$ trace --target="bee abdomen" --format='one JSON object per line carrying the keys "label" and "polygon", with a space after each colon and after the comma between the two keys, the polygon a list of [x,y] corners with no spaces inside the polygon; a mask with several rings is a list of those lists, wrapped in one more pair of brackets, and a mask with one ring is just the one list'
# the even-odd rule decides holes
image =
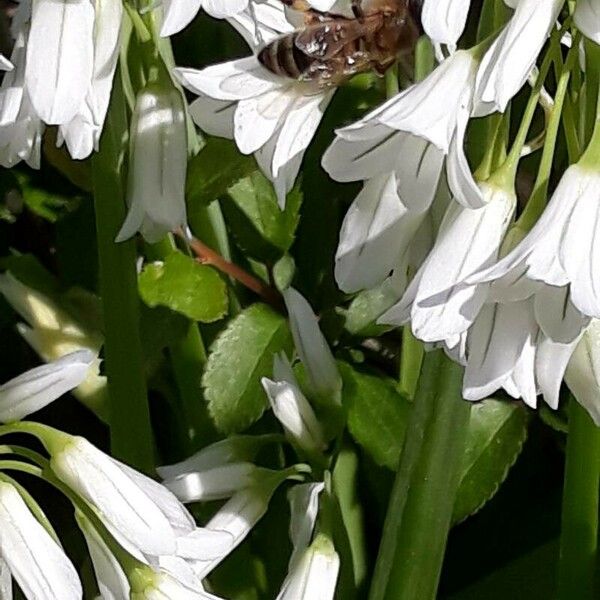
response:
{"label": "bee abdomen", "polygon": [[294,32],[287,35],[277,38],[262,48],[258,54],[258,59],[265,68],[278,75],[294,79],[299,79],[311,65],[312,59],[296,47],[295,40],[298,33]]}

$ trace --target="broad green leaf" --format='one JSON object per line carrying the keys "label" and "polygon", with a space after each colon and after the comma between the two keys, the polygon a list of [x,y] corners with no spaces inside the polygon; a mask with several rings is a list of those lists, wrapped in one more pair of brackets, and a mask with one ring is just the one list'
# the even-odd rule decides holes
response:
{"label": "broad green leaf", "polygon": [[224,195],[230,187],[256,169],[256,162],[252,156],[246,156],[240,153],[233,141],[220,138],[207,138],[205,146],[188,164],[186,191],[190,211],[193,212],[196,204],[208,204]]}
{"label": "broad green leaf", "polygon": [[266,408],[267,400],[260,382],[262,376],[271,376],[274,354],[283,350],[290,354],[292,349],[292,339],[286,319],[263,304],[254,304],[235,317],[213,343],[202,382],[205,389],[205,396],[209,404],[209,411],[217,428],[224,433],[242,432],[259,418]]}
{"label": "broad green leaf", "polygon": [[222,204],[229,228],[238,246],[251,257],[266,262],[273,262],[291,247],[299,220],[299,211],[302,201],[302,194],[297,185],[287,196],[285,210],[280,209],[272,184],[260,171],[256,170],[230,187],[227,194],[223,199]]}
{"label": "broad green leaf", "polygon": [[397,466],[402,447],[408,415],[411,403],[397,391],[394,381],[387,377],[362,373],[352,368],[349,364],[340,362],[339,365],[343,380],[342,399],[348,414],[348,428],[353,437],[370,455],[377,464],[394,470]]}
{"label": "broad green leaf", "polygon": [[527,434],[527,426],[528,418],[526,409],[520,403],[504,400],[489,399],[472,405],[469,429],[462,469],[462,477],[455,505],[453,522],[460,522],[480,509],[496,492],[520,453]]}
{"label": "broad green leaf", "polygon": [[164,261],[146,265],[139,277],[139,284],[140,294],[144,302],[151,307],[164,306],[193,320],[204,322],[213,322],[223,317],[227,313],[228,301],[226,284],[217,272],[211,267],[199,264],[196,260],[179,252],[173,252]]}

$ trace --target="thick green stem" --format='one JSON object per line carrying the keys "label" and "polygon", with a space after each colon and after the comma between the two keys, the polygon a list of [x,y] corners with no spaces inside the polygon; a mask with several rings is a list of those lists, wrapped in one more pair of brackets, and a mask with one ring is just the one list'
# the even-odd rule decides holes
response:
{"label": "thick green stem", "polygon": [[154,446],[148,404],[142,352],[139,331],[139,303],[136,268],[137,255],[134,240],[116,244],[115,238],[123,223],[126,213],[121,166],[126,153],[127,123],[125,103],[117,75],[111,102],[98,153],[94,154],[92,161],[101,294],[103,310],[105,341],[105,368],[108,379],[111,449],[113,455],[146,472],[151,472],[154,466]]}
{"label": "thick green stem", "polygon": [[598,597],[596,572],[597,568],[599,498],[600,482],[600,428],[596,427],[585,409],[572,397],[570,407],[563,500],[560,548],[558,593],[558,600],[591,600]]}
{"label": "thick green stem", "polygon": [[369,600],[431,600],[435,599],[458,485],[471,406],[461,398],[462,368],[448,359],[442,351],[438,350],[425,356],[417,393],[407,427],[407,433],[389,505]]}

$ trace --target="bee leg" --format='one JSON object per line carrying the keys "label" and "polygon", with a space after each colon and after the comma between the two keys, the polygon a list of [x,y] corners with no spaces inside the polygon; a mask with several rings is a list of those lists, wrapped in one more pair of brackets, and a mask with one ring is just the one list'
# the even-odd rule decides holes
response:
{"label": "bee leg", "polygon": [[362,9],[362,0],[352,0],[351,5],[351,9],[356,19],[363,21],[362,20],[364,16],[364,13]]}

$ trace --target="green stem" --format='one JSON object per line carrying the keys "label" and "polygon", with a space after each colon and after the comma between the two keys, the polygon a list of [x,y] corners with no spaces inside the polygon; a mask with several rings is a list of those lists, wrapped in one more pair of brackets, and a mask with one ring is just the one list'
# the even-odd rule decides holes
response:
{"label": "green stem", "polygon": [[598,597],[596,584],[598,537],[598,524],[600,477],[600,429],[596,427],[587,412],[575,399],[571,398],[569,412],[569,431],[567,441],[565,475],[563,497],[558,586],[558,600],[591,600]]}
{"label": "green stem", "polygon": [[598,66],[600,63],[600,46],[585,37],[584,43],[585,45],[585,54],[586,64],[584,118],[583,117],[584,131],[584,138],[582,147],[590,141],[596,122],[596,108],[598,103],[600,82],[600,69]]}
{"label": "green stem", "polygon": [[560,76],[555,97],[554,106],[548,124],[544,146],[533,191],[524,211],[518,220],[518,226],[528,232],[539,218],[547,203],[549,182],[558,135],[562,118],[562,112],[565,98],[567,93],[570,76],[577,54],[576,49],[579,42],[579,36],[576,36],[573,41],[574,46],[570,50]]}
{"label": "green stem", "polygon": [[105,341],[105,366],[108,379],[111,449],[114,456],[146,472],[152,472],[154,465],[154,448],[147,396],[142,350],[139,332],[139,303],[136,267],[137,252],[134,240],[117,244],[114,240],[124,221],[126,213],[121,165],[126,152],[126,144],[128,128],[125,103],[117,74],[110,106],[98,152],[93,155],[92,162],[101,294],[103,310]]}
{"label": "green stem", "polygon": [[415,337],[409,325],[402,328],[402,342],[400,360],[399,391],[414,400],[418,382],[424,354],[423,344]]}
{"label": "green stem", "polygon": [[398,77],[398,67],[397,63],[393,63],[395,64],[387,70],[385,74],[385,78],[386,96],[389,99],[397,95],[400,91]]}
{"label": "green stem", "polygon": [[436,595],[453,508],[460,477],[460,470],[470,413],[470,405],[461,398],[462,368],[448,359],[442,351],[438,350],[425,356],[417,393],[407,427],[407,433],[387,512],[384,529],[370,594],[368,600],[433,600]]}

